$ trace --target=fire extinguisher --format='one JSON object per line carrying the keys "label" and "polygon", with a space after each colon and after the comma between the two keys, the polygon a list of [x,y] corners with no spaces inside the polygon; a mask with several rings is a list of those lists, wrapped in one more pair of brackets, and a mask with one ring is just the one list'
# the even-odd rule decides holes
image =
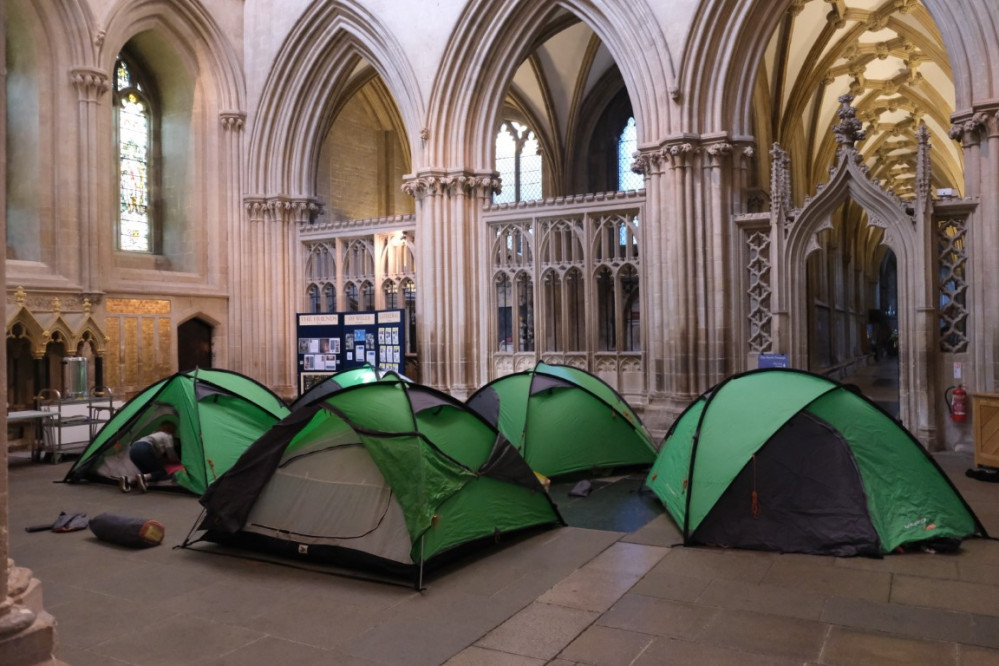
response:
{"label": "fire extinguisher", "polygon": [[966,418],[967,392],[960,383],[955,387],[949,387],[945,392],[945,397],[952,420],[959,423],[964,422]]}

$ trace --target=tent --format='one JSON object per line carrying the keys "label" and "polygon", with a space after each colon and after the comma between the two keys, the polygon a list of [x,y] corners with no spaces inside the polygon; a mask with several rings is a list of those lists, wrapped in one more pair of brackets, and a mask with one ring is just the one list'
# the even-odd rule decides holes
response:
{"label": "tent", "polygon": [[684,543],[842,556],[861,555],[877,556],[920,543],[953,544],[970,535],[986,535],[983,526],[933,458],[900,423],[858,392],[829,378],[794,369],[764,369],[733,376],[697,398],[673,424],[648,475],[647,485],[658,496],[682,532]]}
{"label": "tent", "polygon": [[583,370],[568,366],[540,362],[532,369],[498,378],[476,391],[467,401],[468,406],[483,416],[512,442],[535,471],[548,477],[631,466],[649,466],[657,455],[650,436],[639,418],[622,397],[601,379]]}
{"label": "tent", "polygon": [[215,478],[225,472],[252,443],[290,411],[278,396],[254,380],[238,373],[215,369],[197,369],[178,372],[147,387],[129,401],[104,425],[68,472],[64,480],[71,483],[89,480],[115,480],[123,475],[130,476],[139,473],[127,454],[130,443],[157,429],[163,421],[172,421],[177,425],[176,436],[180,441],[182,469],[174,474],[174,480],[182,487],[200,496]]}
{"label": "tent", "polygon": [[378,369],[365,362],[364,365],[332,374],[327,378],[311,387],[291,404],[291,411],[341,389],[359,384],[376,382],[385,379],[398,379],[409,380],[393,371]]}
{"label": "tent", "polygon": [[461,402],[429,387],[399,380],[356,385],[336,392],[291,413],[250,447],[237,463],[211,486],[201,499],[206,515],[184,544],[188,547],[202,540],[325,564],[370,568],[396,575],[416,575],[421,585],[424,568],[506,533],[562,523],[561,517],[533,472],[505,438]]}

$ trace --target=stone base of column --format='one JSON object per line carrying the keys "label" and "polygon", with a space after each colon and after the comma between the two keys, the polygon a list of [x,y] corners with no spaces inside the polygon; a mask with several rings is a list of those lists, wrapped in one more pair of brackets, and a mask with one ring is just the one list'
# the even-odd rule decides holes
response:
{"label": "stone base of column", "polygon": [[48,665],[55,666],[64,664],[55,657],[56,644],[55,619],[42,609],[42,591],[41,582],[32,576],[30,570],[17,566],[10,568],[8,580],[8,597],[0,607],[0,663],[6,666],[25,666]]}
{"label": "stone base of column", "polygon": [[[55,627],[55,619],[45,611],[34,615],[34,622],[26,629],[10,636],[0,637],[0,662],[6,666],[37,666],[44,665],[59,666],[64,664],[54,656],[56,646]],[[24,608],[19,606],[14,606],[10,613],[17,613]]]}

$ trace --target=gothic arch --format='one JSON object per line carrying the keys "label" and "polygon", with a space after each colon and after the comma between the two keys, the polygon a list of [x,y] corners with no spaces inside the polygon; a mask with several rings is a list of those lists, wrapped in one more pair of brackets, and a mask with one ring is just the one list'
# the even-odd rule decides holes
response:
{"label": "gothic arch", "polygon": [[[830,217],[839,206],[850,199],[867,213],[869,224],[884,229],[883,243],[895,253],[900,267],[899,307],[901,346],[908,348],[912,343],[912,322],[900,320],[915,313],[914,297],[921,279],[920,241],[917,237],[913,216],[907,212],[902,202],[870,180],[862,166],[858,164],[857,153],[849,148],[840,151],[838,164],[826,185],[804,205],[787,234],[785,253],[779,260],[784,263],[784,279],[778,287],[783,293],[778,298],[784,312],[807,312],[805,267],[808,256],[818,249],[817,234],[831,226]],[[800,368],[807,355],[807,317],[791,316],[788,343],[792,361]]]}
{"label": "gothic arch", "polygon": [[[616,3],[612,8],[584,1],[494,0],[466,8],[447,48],[431,94],[427,125],[429,133],[425,167],[456,167],[492,171],[493,133],[507,89],[517,67],[527,58],[549,19],[558,11],[569,11],[593,29],[610,52],[620,70],[631,99],[640,133],[639,142],[655,142],[672,131],[674,110],[662,99],[663,86],[672,87],[675,79],[672,58],[658,22],[645,2]],[[505,58],[495,58],[498,53],[506,54]]]}
{"label": "gothic arch", "polygon": [[[248,191],[263,196],[287,195],[293,197],[311,196],[315,189],[318,155],[323,137],[332,124],[335,107],[329,101],[341,98],[349,86],[352,73],[361,59],[367,60],[383,79],[399,109],[414,160],[419,153],[419,139],[423,107],[416,79],[401,48],[390,32],[378,18],[354,2],[313,3],[298,21],[281,48],[263,91],[255,116],[263,122],[256,122],[250,140],[248,168]],[[283,162],[275,162],[274,156],[284,156]]]}
{"label": "gothic arch", "polygon": [[238,55],[209,12],[197,0],[153,0],[142,4],[120,0],[109,11],[104,21],[105,29],[98,32],[97,43],[100,49],[97,66],[104,72],[112,72],[120,50],[130,38],[144,31],[166,32],[179,56],[189,59],[198,66],[192,69],[200,79],[212,81],[215,88],[205,87],[209,104],[219,111],[241,112],[245,106],[246,90]]}

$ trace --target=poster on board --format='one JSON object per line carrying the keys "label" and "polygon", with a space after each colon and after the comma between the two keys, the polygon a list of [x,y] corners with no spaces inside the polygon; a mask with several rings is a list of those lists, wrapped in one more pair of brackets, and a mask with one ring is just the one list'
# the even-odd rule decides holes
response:
{"label": "poster on board", "polygon": [[297,365],[300,394],[336,373],[369,364],[380,369],[403,373],[405,357],[404,318],[402,309],[344,313],[297,313]]}

